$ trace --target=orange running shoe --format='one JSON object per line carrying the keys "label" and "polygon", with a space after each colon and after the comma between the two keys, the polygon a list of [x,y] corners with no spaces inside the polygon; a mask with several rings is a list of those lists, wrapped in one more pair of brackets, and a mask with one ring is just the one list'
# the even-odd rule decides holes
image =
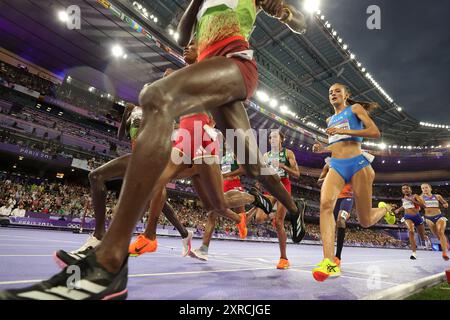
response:
{"label": "orange running shoe", "polygon": [[289,261],[287,260],[289,259],[280,258],[279,262],[277,266],[277,269],[289,269],[290,265]]}
{"label": "orange running shoe", "polygon": [[442,257],[445,261],[448,261],[449,259],[448,255],[445,253],[444,254],[443,252]]}
{"label": "orange running shoe", "polygon": [[239,231],[239,235],[241,239],[245,239],[247,236],[247,231],[248,233],[246,222],[246,214],[244,213],[240,213],[241,221],[238,225],[237,223],[237,227]]}
{"label": "orange running shoe", "polygon": [[157,250],[157,240],[151,240],[147,238],[142,234],[139,234],[135,241],[130,244],[129,249],[129,254],[132,256],[139,256],[145,253],[149,253],[154,252]]}
{"label": "orange running shoe", "polygon": [[341,261],[338,257],[334,257],[334,262],[339,268],[341,264]]}

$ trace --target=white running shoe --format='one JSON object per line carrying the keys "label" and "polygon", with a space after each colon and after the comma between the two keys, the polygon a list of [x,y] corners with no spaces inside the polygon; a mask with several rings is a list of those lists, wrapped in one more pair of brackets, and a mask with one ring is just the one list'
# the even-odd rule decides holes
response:
{"label": "white running shoe", "polygon": [[75,254],[86,251],[88,249],[92,249],[97,247],[101,242],[101,240],[97,239],[94,235],[90,235],[85,244],[78,249],[70,252],[71,254]]}
{"label": "white running shoe", "polygon": [[207,261],[208,259],[208,253],[200,249],[194,249],[190,251],[189,255],[190,257],[198,259],[202,261]]}
{"label": "white running shoe", "polygon": [[191,241],[193,237],[193,233],[192,231],[188,231],[188,235],[187,237],[182,239],[182,244],[183,248],[182,252],[182,256],[185,257],[191,252]]}
{"label": "white running shoe", "polygon": [[417,259],[416,254],[416,252],[412,252],[411,256],[410,257],[411,260],[416,260]]}

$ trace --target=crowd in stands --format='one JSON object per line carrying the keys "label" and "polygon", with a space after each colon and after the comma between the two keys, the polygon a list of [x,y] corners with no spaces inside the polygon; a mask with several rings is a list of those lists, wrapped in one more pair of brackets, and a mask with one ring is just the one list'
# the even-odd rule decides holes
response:
{"label": "crowd in stands", "polygon": [[[36,178],[0,173],[0,215],[24,216],[27,211],[46,213],[50,215],[70,218],[82,217],[85,212],[87,217],[93,217],[89,188],[85,186],[64,182],[52,181]],[[170,196],[169,200],[180,220],[186,227],[195,229],[198,234],[202,234],[206,226],[206,212],[202,209],[201,204],[197,199],[189,199],[184,196]],[[382,232],[362,229],[348,229],[345,243],[354,245],[383,246],[402,246],[401,242]],[[276,232],[270,221],[260,225],[249,223],[249,236],[276,238]],[[237,229],[233,221],[219,217],[214,233],[232,236],[237,236]],[[107,218],[112,218],[113,208],[117,200],[117,193],[111,190],[107,194]],[[320,233],[318,224],[308,224],[306,239],[313,240],[320,240]],[[159,219],[158,224],[168,228],[173,228],[162,214]],[[286,223],[287,233],[291,231],[290,223]]]}
{"label": "crowd in stands", "polygon": [[18,84],[38,92],[42,95],[46,95],[55,96],[56,86],[57,85],[46,79],[44,79],[42,75],[37,75],[30,73],[27,67],[20,64],[16,66],[13,66],[3,62],[0,62],[0,83],[6,86],[12,87],[14,84]]}

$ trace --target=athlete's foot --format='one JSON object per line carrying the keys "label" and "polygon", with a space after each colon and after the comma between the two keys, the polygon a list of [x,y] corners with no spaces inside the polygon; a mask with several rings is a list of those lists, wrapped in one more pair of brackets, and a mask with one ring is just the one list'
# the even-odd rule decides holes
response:
{"label": "athlete's foot", "polygon": [[341,264],[341,260],[337,257],[335,255],[334,260],[334,262],[339,268]]}
{"label": "athlete's foot", "polygon": [[442,257],[445,261],[448,261],[449,259],[448,255],[445,253],[444,254],[443,252]]}
{"label": "athlete's foot", "polygon": [[411,256],[410,257],[411,260],[416,260],[417,259],[416,252],[412,252]]}
{"label": "athlete's foot", "polygon": [[289,259],[280,258],[278,265],[275,267],[278,269],[289,269],[290,265],[289,261],[287,260]]}
{"label": "athlete's foot", "polygon": [[255,199],[253,203],[252,204],[257,207],[263,210],[266,214],[270,214],[272,212],[273,206],[270,200],[266,197],[257,189],[253,187],[249,190],[249,194],[253,195]]}
{"label": "athlete's foot", "polygon": [[132,256],[139,256],[145,253],[149,253],[154,252],[157,250],[157,239],[153,240],[151,240],[146,237],[142,234],[138,236],[134,242],[130,244],[129,249],[129,255]]}
{"label": "athlete's foot", "polygon": [[127,298],[127,281],[128,273],[127,258],[117,273],[108,272],[98,261],[93,251],[85,258],[77,262],[76,266],[79,268],[79,273],[80,279],[76,282],[73,281],[73,272],[67,272],[66,268],[48,280],[44,281],[32,286],[21,289],[16,289],[0,291],[0,300],[122,300]]}
{"label": "athlete's foot", "polygon": [[246,214],[244,213],[240,213],[241,221],[237,225],[239,231],[239,235],[241,239],[245,239],[247,236],[247,231],[248,233],[246,222]]}
{"label": "athlete's foot", "polygon": [[208,252],[207,250],[203,248],[203,246],[198,249],[194,249],[189,252],[189,256],[193,258],[198,259],[202,261],[207,261],[208,259]]}
{"label": "athlete's foot", "polygon": [[306,202],[302,199],[298,200],[296,200],[295,203],[298,209],[298,212],[294,213],[290,212],[289,216],[292,226],[292,239],[294,243],[297,243],[301,242],[304,237],[306,233],[306,228],[304,222],[304,215],[306,207]]}
{"label": "athlete's foot", "polygon": [[191,249],[191,241],[193,237],[193,233],[192,231],[188,231],[188,234],[186,238],[182,238],[182,245],[183,247],[182,256],[185,257],[190,253]]}
{"label": "athlete's foot", "polygon": [[325,259],[321,261],[313,271],[312,271],[314,279],[317,281],[322,282],[329,278],[335,278],[340,276],[341,275],[340,268],[336,263],[330,261],[330,259],[326,258]]}

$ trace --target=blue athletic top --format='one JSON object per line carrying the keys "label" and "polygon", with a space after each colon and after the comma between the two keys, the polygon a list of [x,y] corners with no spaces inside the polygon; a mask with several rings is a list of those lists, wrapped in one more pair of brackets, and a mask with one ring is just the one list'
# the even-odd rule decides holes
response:
{"label": "blue athletic top", "polygon": [[[328,124],[328,128],[335,127],[347,130],[363,130],[364,126],[362,122],[352,111],[352,106],[350,105],[341,112],[332,116]],[[347,135],[335,135],[329,137],[329,145],[339,142],[344,141],[351,141],[362,142],[364,138],[360,137],[355,137]]]}

